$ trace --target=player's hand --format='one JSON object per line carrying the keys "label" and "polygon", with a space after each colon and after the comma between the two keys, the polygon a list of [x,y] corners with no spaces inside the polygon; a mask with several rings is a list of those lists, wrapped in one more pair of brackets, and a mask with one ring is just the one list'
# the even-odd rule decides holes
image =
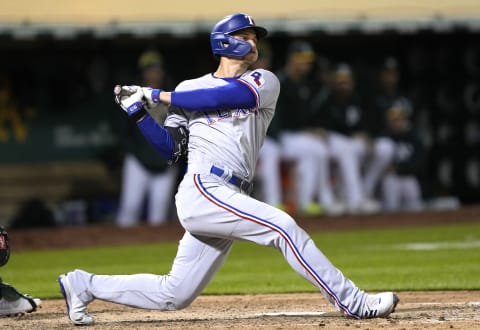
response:
{"label": "player's hand", "polygon": [[160,96],[161,89],[154,89],[150,87],[141,87],[142,90],[145,96],[146,106],[149,110],[154,108],[160,104],[161,102],[159,98]]}
{"label": "player's hand", "polygon": [[114,89],[114,94],[116,103],[120,105],[120,106],[128,115],[136,120],[140,119],[145,114],[144,103],[144,99],[145,97],[142,89],[138,86],[123,86],[117,85]]}

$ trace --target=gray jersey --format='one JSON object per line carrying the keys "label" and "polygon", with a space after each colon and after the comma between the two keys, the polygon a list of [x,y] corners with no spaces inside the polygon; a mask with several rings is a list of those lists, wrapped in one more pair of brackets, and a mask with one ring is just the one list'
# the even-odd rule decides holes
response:
{"label": "gray jersey", "polygon": [[[253,178],[259,151],[263,143],[267,129],[273,117],[280,89],[279,81],[272,72],[262,69],[247,71],[238,79],[247,84],[257,96],[257,108],[245,109],[218,110],[205,112],[197,111],[188,111],[171,106],[170,112],[165,122],[167,126],[185,125],[189,128],[188,166],[195,168],[199,163],[216,165],[222,168],[227,168],[237,175],[251,181]],[[177,86],[176,91],[181,91],[215,87],[225,85],[229,81],[215,77],[211,73],[198,78],[184,81]]]}

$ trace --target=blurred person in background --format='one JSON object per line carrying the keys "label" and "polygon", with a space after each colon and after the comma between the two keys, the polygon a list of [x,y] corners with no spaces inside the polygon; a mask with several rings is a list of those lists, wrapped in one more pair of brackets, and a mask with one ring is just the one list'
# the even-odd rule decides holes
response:
{"label": "blurred person in background", "polygon": [[[268,128],[264,142],[260,151],[257,170],[257,177],[260,182],[261,188],[260,199],[269,204],[286,211],[288,207],[284,204],[282,187],[281,182],[281,146],[278,137],[279,130],[277,116],[274,116]],[[251,65],[251,69],[255,69],[260,68],[270,70],[272,69],[272,51],[271,46],[266,40],[261,40],[257,43],[258,59],[255,63]]]}
{"label": "blurred person in background", "polygon": [[394,157],[394,144],[390,137],[390,122],[388,116],[389,110],[393,107],[401,107],[406,115],[412,120],[413,112],[413,108],[411,100],[401,93],[399,87],[400,75],[398,62],[395,58],[390,56],[384,59],[381,65],[378,75],[378,87],[372,103],[369,107],[369,111],[367,121],[368,131],[370,135],[376,142],[374,146],[376,150],[374,151],[377,156],[375,162],[371,164],[369,175],[365,177],[364,184],[364,192],[368,198],[374,198],[379,195],[379,184],[385,172],[385,169],[389,167]]}
{"label": "blurred person in background", "polygon": [[[121,227],[128,227],[137,224],[142,218],[146,198],[146,219],[149,225],[159,225],[167,222],[170,209],[173,204],[173,194],[179,168],[175,166],[168,166],[167,161],[160,157],[154,148],[150,145],[134,123],[122,117],[124,129],[119,133],[123,143],[125,154],[122,176],[122,183],[119,210],[116,221],[117,225]],[[157,51],[148,50],[141,54],[138,60],[138,67],[141,73],[141,80],[139,84],[153,88],[171,88],[172,84],[169,80],[163,66],[163,56]],[[150,111],[151,116],[158,122],[163,124],[167,111],[167,105],[159,105]]]}
{"label": "blurred person in background", "polygon": [[310,103],[310,111],[314,114],[318,108],[322,107],[328,98],[330,92],[332,76],[332,65],[329,59],[325,58],[327,57],[318,56],[315,65],[314,78],[317,83],[317,88],[315,94],[314,94]]}
{"label": "blurred person in background", "polygon": [[404,102],[399,102],[394,104],[385,112],[387,123],[387,136],[392,139],[394,146],[394,152],[393,161],[389,167],[387,172],[382,181],[382,198],[384,210],[389,212],[400,211],[420,211],[423,207],[422,193],[419,181],[419,177],[423,171],[425,160],[425,148],[416,132],[412,127],[410,119],[410,109],[406,108]]}
{"label": "blurred person in background", "polygon": [[362,213],[373,213],[379,211],[380,207],[379,203],[369,199],[364,194],[362,184],[362,165],[371,147],[371,143],[365,127],[365,111],[362,107],[361,99],[355,90],[355,83],[351,67],[345,63],[340,63],[335,68],[332,77],[332,83],[325,101],[317,109],[313,109],[312,116],[310,123],[325,130],[324,136],[328,143],[328,150],[335,163],[339,178],[339,194],[344,202],[346,211],[353,214]]}
{"label": "blurred person in background", "polygon": [[330,184],[329,163],[328,151],[325,142],[307,128],[311,126],[308,120],[309,104],[317,88],[315,82],[312,78],[316,54],[308,42],[301,40],[294,40],[287,48],[286,62],[283,68],[278,74],[281,86],[281,92],[277,104],[277,110],[275,116],[279,126],[279,135],[282,147],[282,157],[295,163],[295,185],[297,197],[296,208],[299,213],[307,215],[320,215],[327,212],[333,211],[334,202]]}

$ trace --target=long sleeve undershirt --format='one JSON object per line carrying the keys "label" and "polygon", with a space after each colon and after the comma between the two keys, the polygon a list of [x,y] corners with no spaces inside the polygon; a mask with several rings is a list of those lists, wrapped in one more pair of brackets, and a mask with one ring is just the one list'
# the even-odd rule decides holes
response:
{"label": "long sleeve undershirt", "polygon": [[247,83],[242,82],[237,79],[229,79],[229,83],[225,85],[212,88],[192,90],[188,91],[176,91],[171,93],[171,103],[172,105],[192,111],[198,111],[219,110],[235,108],[252,108],[256,106],[257,100],[256,96],[251,87],[249,87]]}

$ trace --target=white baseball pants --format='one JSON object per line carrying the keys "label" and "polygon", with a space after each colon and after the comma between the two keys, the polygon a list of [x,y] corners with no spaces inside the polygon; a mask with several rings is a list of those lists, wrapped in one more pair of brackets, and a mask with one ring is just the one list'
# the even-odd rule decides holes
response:
{"label": "white baseball pants", "polygon": [[146,196],[147,198],[147,220],[150,225],[159,225],[167,222],[168,211],[170,210],[170,199],[173,195],[173,191],[176,178],[178,171],[178,167],[170,167],[163,172],[159,173],[152,173],[143,167],[133,155],[127,155],[124,162],[120,202],[120,206],[116,221],[117,225],[123,227],[128,227],[137,224],[142,215],[142,208]]}
{"label": "white baseball pants", "polygon": [[304,208],[310,203],[319,200],[322,205],[331,205],[334,201],[330,178],[330,158],[326,143],[322,138],[313,134],[306,132],[286,132],[281,135],[282,152],[282,156],[287,159],[295,161],[296,165],[295,170],[295,178],[298,200],[297,205],[300,210]]}
{"label": "white baseball pants", "polygon": [[345,277],[323,254],[305,231],[300,228],[288,214],[239,192],[238,188],[226,183],[223,179],[207,173],[201,174],[186,174],[175,197],[181,223],[187,231],[179,244],[178,252],[169,275],[138,274],[134,275],[97,275],[78,270],[69,274],[70,283],[81,300],[87,304],[95,298],[145,309],[174,310],[186,307],[199,295],[224,262],[232,246],[234,240],[248,241],[279,250],[293,269],[300,275],[316,286],[325,297],[342,312],[359,319],[366,294]]}

